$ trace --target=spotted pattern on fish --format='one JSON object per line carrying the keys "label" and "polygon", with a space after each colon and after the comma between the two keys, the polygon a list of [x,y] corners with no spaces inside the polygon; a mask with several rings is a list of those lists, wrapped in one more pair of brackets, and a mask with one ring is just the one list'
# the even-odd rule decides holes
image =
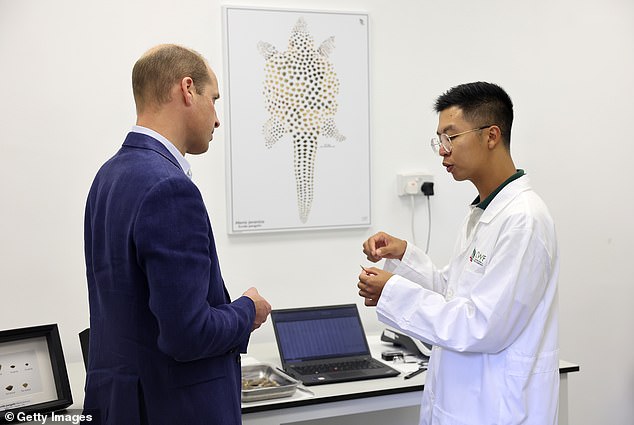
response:
{"label": "spotted pattern on fish", "polygon": [[312,35],[307,30],[307,25],[304,19],[300,17],[292,30],[287,50],[281,53],[271,44],[260,41],[257,48],[265,59],[265,68],[264,95],[266,108],[270,116],[263,126],[266,147],[270,148],[287,133],[292,137],[294,152],[294,167],[299,217],[303,224],[308,220],[313,200],[314,172],[319,136],[330,137],[340,142],[346,139],[338,130],[334,120],[338,106],[336,98],[339,92],[339,80],[328,57],[334,48],[334,37],[329,37],[316,50]]}

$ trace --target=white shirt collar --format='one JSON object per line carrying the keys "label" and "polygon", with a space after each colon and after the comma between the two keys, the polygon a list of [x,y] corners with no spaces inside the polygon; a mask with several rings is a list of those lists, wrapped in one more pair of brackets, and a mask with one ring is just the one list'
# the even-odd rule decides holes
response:
{"label": "white shirt collar", "polygon": [[189,163],[177,148],[166,138],[157,132],[151,129],[136,125],[131,128],[132,132],[143,134],[155,139],[165,146],[172,155],[175,158],[186,175],[191,179],[192,177],[191,167]]}

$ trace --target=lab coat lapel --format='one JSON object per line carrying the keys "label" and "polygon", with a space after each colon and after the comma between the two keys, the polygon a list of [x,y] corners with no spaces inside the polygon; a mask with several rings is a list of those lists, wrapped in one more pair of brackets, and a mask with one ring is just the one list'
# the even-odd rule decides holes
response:
{"label": "lab coat lapel", "polygon": [[498,214],[521,192],[531,189],[529,178],[525,175],[511,182],[500,191],[491,202],[484,211],[473,205],[469,205],[469,213],[465,219],[462,228],[459,245],[460,258],[466,258],[465,256],[470,249],[474,238],[477,234],[478,227],[483,223],[489,223]]}
{"label": "lab coat lapel", "polygon": [[482,223],[489,223],[497,215],[516,197],[523,192],[531,189],[529,177],[523,174],[523,176],[511,182],[498,193],[487,207],[479,221]]}
{"label": "lab coat lapel", "polygon": [[460,233],[458,250],[460,255],[456,258],[463,258],[465,253],[468,251],[474,236],[476,228],[478,225],[480,212],[477,212],[478,208],[474,206],[469,206],[469,212],[464,220],[462,227],[462,231]]}

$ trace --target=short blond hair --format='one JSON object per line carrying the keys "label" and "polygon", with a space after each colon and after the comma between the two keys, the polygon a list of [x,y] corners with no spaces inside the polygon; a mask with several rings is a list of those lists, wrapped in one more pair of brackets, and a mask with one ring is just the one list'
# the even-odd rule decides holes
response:
{"label": "short blond hair", "polygon": [[212,83],[209,68],[205,59],[197,51],[173,44],[163,44],[149,50],[135,63],[132,73],[132,87],[137,110],[139,112],[149,105],[161,106],[171,100],[170,92],[173,86],[184,78],[189,77],[193,80],[197,93],[202,94],[205,86]]}

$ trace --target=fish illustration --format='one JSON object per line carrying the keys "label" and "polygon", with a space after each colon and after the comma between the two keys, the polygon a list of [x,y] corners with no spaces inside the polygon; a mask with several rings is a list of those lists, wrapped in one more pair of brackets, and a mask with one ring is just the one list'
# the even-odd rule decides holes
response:
{"label": "fish illustration", "polygon": [[270,43],[259,41],[258,50],[265,60],[264,98],[266,108],[270,116],[263,126],[263,131],[266,147],[270,148],[286,134],[291,134],[294,153],[294,167],[299,217],[302,223],[307,223],[313,200],[314,176],[319,136],[328,137],[340,142],[346,139],[339,131],[334,120],[338,106],[339,81],[333,65],[328,59],[335,46],[333,37],[329,37],[316,49],[312,35],[308,32],[306,21],[301,16],[293,27],[286,52],[280,52]]}

